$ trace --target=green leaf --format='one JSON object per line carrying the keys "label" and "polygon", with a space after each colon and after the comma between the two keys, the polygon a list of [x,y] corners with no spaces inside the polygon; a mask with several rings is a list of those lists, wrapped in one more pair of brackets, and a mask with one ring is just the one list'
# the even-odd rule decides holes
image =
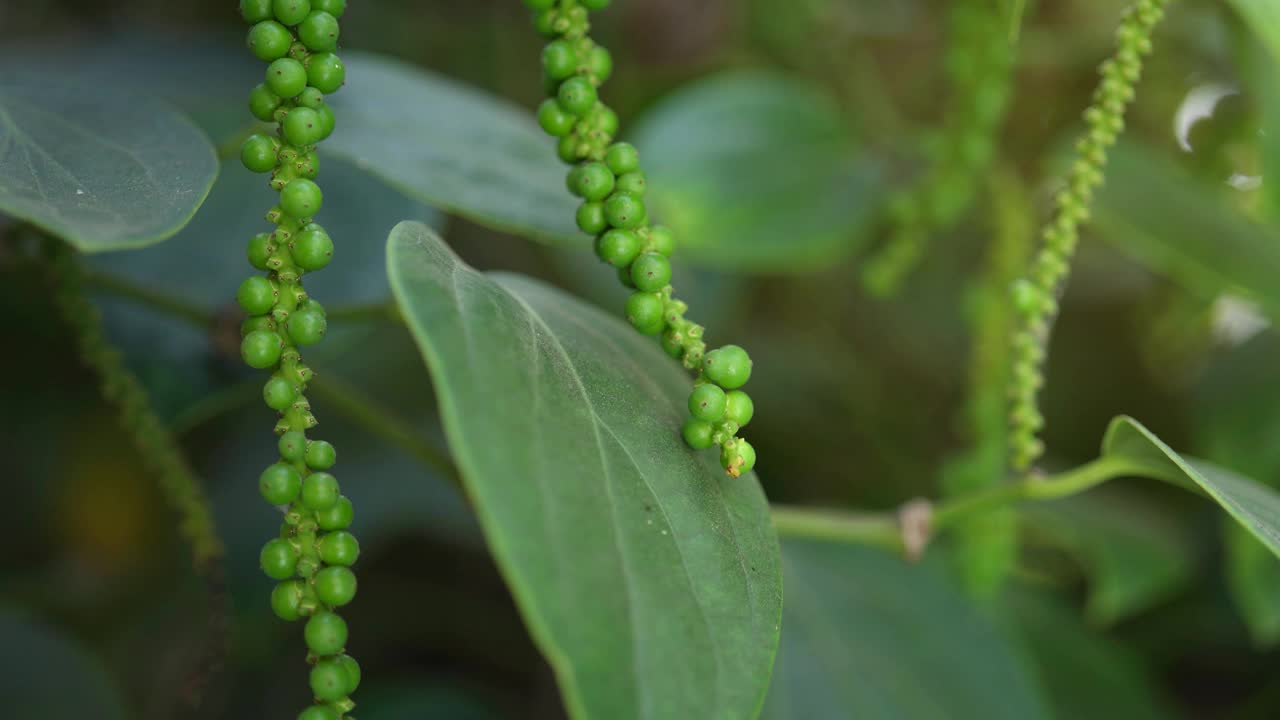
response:
{"label": "green leaf", "polygon": [[1280,274],[1280,230],[1257,224],[1226,202],[1223,191],[1208,187],[1156,153],[1133,144],[1120,143],[1109,165],[1107,181],[1096,202],[1096,224],[1103,238],[1146,265],[1212,300],[1225,290],[1240,293],[1258,301],[1266,313],[1280,319],[1280,285],[1274,281]]}
{"label": "green leaf", "polygon": [[0,66],[0,211],[29,222],[89,253],[150,245],[166,239],[187,224],[208,193],[219,170],[213,146],[195,125],[160,101],[104,84],[91,84],[67,75],[31,74],[12,65]]}
{"label": "green leaf", "polygon": [[436,383],[446,434],[487,539],[536,643],[554,667],[572,718],[747,718],[756,713],[768,683],[781,615],[781,575],[777,544],[763,494],[755,478],[728,479],[713,453],[688,451],[678,435],[691,380],[651,340],[638,335],[621,321],[533,281],[510,275],[483,275],[467,267],[424,225],[402,222],[388,238],[388,265],[393,291]]}
{"label": "green leaf", "polygon": [[1112,420],[1103,442],[1103,455],[1134,461],[1143,465],[1148,475],[1182,486],[1201,490],[1221,506],[1241,525],[1276,555],[1280,555],[1280,495],[1269,488],[1204,461],[1183,458],[1137,421],[1124,415]]}
{"label": "green leaf", "polygon": [[567,170],[556,157],[554,140],[542,132],[528,111],[491,94],[399,61],[367,53],[345,52],[348,83],[331,101],[338,119],[338,129],[323,146],[411,196],[448,211],[497,229],[532,235],[537,239],[589,248],[591,242],[575,226],[576,202],[564,187]]}
{"label": "green leaf", "polygon": [[1030,720],[1048,717],[1033,680],[1002,633],[941,578],[927,569],[870,548],[785,539],[783,546],[786,589],[782,644],[763,719],[768,720],[807,720],[815,718],[855,718],[859,720],[907,720],[947,718]]}
{"label": "green leaf", "polygon": [[6,610],[0,612],[0,636],[5,640],[0,646],[0,692],[4,696],[5,716],[15,718],[40,718],[44,720],[65,720],[90,717],[100,720],[124,720],[127,715],[121,696],[104,664],[92,656],[74,639],[55,629]]}
{"label": "green leaf", "polygon": [[1273,0],[1229,0],[1229,4],[1233,6],[1258,37],[1267,47],[1275,58],[1276,62],[1280,64],[1280,5]]}
{"label": "green leaf", "polygon": [[726,268],[768,272],[809,270],[826,266],[854,253],[867,238],[878,208],[880,172],[851,138],[846,121],[830,99],[801,79],[757,72],[735,72],[704,79],[674,93],[640,121],[632,138],[642,154],[649,181],[648,201],[652,218],[675,229],[682,252],[692,259]]}

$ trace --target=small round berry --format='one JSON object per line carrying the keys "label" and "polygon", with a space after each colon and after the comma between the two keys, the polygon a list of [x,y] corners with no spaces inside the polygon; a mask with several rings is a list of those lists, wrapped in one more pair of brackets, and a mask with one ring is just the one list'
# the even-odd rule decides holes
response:
{"label": "small round berry", "polygon": [[590,81],[582,77],[571,77],[562,83],[557,92],[557,97],[563,109],[577,116],[583,116],[595,106],[598,100],[597,91]]}
{"label": "small round berry", "polygon": [[572,44],[564,40],[557,40],[548,44],[544,49],[542,55],[542,64],[546,76],[554,80],[563,80],[575,74],[579,65],[578,55]]}
{"label": "small round berry", "polygon": [[617,113],[610,108],[601,104],[599,110],[596,120],[595,126],[607,137],[606,142],[617,134],[619,127],[619,119]]}
{"label": "small round berry", "polygon": [[307,85],[307,70],[302,63],[292,58],[285,57],[275,60],[268,66],[266,74],[266,85],[273,93],[282,98],[293,98],[303,91]]}
{"label": "small round berry", "polygon": [[299,25],[297,29],[298,37],[308,50],[315,52],[331,52],[337,47],[339,34],[339,24],[336,18],[328,12],[313,9]]}
{"label": "small round berry", "polygon": [[714,432],[713,426],[709,423],[695,418],[689,418],[682,427],[682,436],[688,446],[697,450],[702,450],[711,447],[713,443],[712,436]]}
{"label": "small round berry", "polygon": [[631,264],[631,275],[633,283],[637,289],[643,292],[659,292],[670,283],[672,272],[670,261],[663,255],[656,253],[643,253]]}
{"label": "small round berry", "polygon": [[618,177],[616,185],[618,191],[639,197],[643,197],[647,189],[647,184],[645,176],[642,171],[634,171]]}
{"label": "small round berry", "polygon": [[339,653],[345,645],[348,637],[348,630],[345,621],[335,613],[327,611],[321,611],[313,615],[307,623],[304,630],[305,641],[309,650],[318,656],[327,656]]}
{"label": "small round berry", "polygon": [[317,89],[312,87],[307,87],[295,100],[299,106],[306,107],[314,110],[320,108],[324,103],[324,94]]}
{"label": "small round berry", "polygon": [[308,107],[296,107],[287,114],[282,125],[285,139],[291,144],[299,147],[313,145],[321,140],[322,128],[318,112]]}
{"label": "small round berry", "polygon": [[252,172],[259,173],[266,173],[276,168],[278,162],[275,145],[271,138],[259,134],[255,134],[248,137],[242,145],[241,150],[241,159],[244,166]]}
{"label": "small round berry", "polygon": [[349,681],[346,668],[336,658],[322,660],[316,663],[311,670],[309,680],[311,689],[316,700],[322,702],[333,702],[343,699],[347,694],[347,688]]}
{"label": "small round berry", "polygon": [[281,98],[269,89],[266,84],[258,84],[251,92],[249,98],[249,108],[252,115],[263,122],[270,122],[274,120],[274,114],[281,104]]}
{"label": "small round berry", "polygon": [[346,0],[311,0],[312,10],[327,12],[335,18],[340,19],[344,13],[346,8]]}
{"label": "small round berry", "polygon": [[725,419],[734,422],[740,427],[748,425],[754,416],[754,402],[748,394],[740,390],[733,390],[726,394],[726,404]]}
{"label": "small round berry", "polygon": [[306,77],[309,84],[327,95],[338,91],[345,81],[345,67],[340,58],[332,53],[320,53],[309,57],[306,69]]}
{"label": "small round berry", "polygon": [[741,462],[737,467],[738,473],[743,473],[750,472],[754,467],[756,463],[757,457],[754,447],[744,439],[738,438],[735,443],[736,447],[736,453]]}
{"label": "small round berry", "polygon": [[354,518],[354,507],[348,498],[341,496],[335,505],[327,510],[316,512],[317,523],[321,529],[329,531],[343,530],[351,526]]}
{"label": "small round berry", "polygon": [[557,146],[557,155],[564,163],[574,163],[578,161],[578,149],[582,143],[577,133],[572,133],[561,138]]}
{"label": "small round berry", "polygon": [[1026,316],[1034,315],[1040,307],[1043,294],[1033,283],[1025,279],[1018,279],[1011,287],[1011,297],[1015,310],[1020,314]]}
{"label": "small round berry", "polygon": [[355,575],[348,567],[335,566],[325,568],[315,575],[315,589],[319,600],[326,605],[335,608],[347,605],[354,599],[357,589],[357,580]]}
{"label": "small round berry", "polygon": [[548,134],[555,137],[565,137],[571,133],[576,123],[576,117],[562,109],[555,98],[545,100],[539,107],[538,114],[538,121],[541,128]]}
{"label": "small round berry", "polygon": [[580,206],[576,214],[576,223],[583,232],[589,235],[596,235],[604,231],[609,227],[605,217],[603,204],[598,202],[586,202]]}
{"label": "small round berry", "polygon": [[605,209],[606,217],[610,225],[622,229],[635,229],[641,225],[645,216],[645,210],[643,201],[633,195],[622,193],[614,193],[605,203]]}
{"label": "small round berry", "polygon": [[270,19],[272,16],[272,4],[271,0],[240,0],[240,13],[242,17],[246,22],[255,23]]}
{"label": "small round berry", "polygon": [[631,289],[635,289],[631,276],[629,265],[617,268],[617,276],[620,283],[625,287]]}
{"label": "small round berry", "polygon": [[281,539],[273,539],[265,544],[260,553],[260,565],[266,575],[274,580],[284,580],[294,576],[299,558],[298,552],[288,541]]}
{"label": "small round berry", "polygon": [[335,127],[336,120],[334,112],[328,104],[324,104],[315,109],[319,120],[319,125],[321,132],[320,140],[327,139],[332,133]]}
{"label": "small round berry", "polygon": [[285,213],[295,218],[308,218],[314,216],[322,207],[323,195],[318,185],[309,179],[297,178],[289,182],[281,192],[280,197],[280,205]]}
{"label": "small round berry", "polygon": [[361,681],[361,669],[358,663],[349,655],[344,654],[337,658],[338,662],[342,663],[347,675],[347,694],[350,695],[356,691]]}
{"label": "small round berry", "polygon": [[255,24],[248,33],[247,43],[249,48],[255,56],[264,61],[272,61],[286,56],[293,41],[291,33],[283,26],[273,20],[267,20]]}
{"label": "small round berry", "polygon": [[264,330],[257,330],[250,333],[243,338],[241,348],[241,355],[246,364],[256,369],[266,369],[272,367],[279,361],[283,348],[283,344],[276,333]]}
{"label": "small round berry", "polygon": [[249,262],[255,269],[267,271],[271,254],[270,250],[271,246],[270,239],[270,235],[266,233],[259,233],[252,237],[248,243],[246,252]]}
{"label": "small round berry", "polygon": [[300,619],[301,615],[300,608],[304,593],[304,587],[302,581],[296,579],[278,583],[272,591],[271,596],[271,606],[273,611],[280,619],[290,622]]}
{"label": "small round berry", "polygon": [[631,295],[626,302],[626,317],[635,329],[646,335],[657,335],[665,329],[664,304],[660,294],[648,292],[636,292]]}
{"label": "small round berry", "polygon": [[305,454],[307,440],[305,434],[300,431],[290,431],[283,434],[278,441],[278,450],[282,458],[287,461],[293,463],[301,461]]}
{"label": "small round berry", "polygon": [[674,253],[675,247],[675,240],[674,235],[670,229],[664,226],[654,226],[650,228],[649,237],[649,245],[652,251],[669,257]]}
{"label": "small round berry", "polygon": [[302,478],[296,469],[289,465],[281,463],[277,463],[270,466],[260,475],[259,484],[260,493],[267,502],[273,505],[287,505],[291,503],[298,497],[302,484]]}
{"label": "small round berry", "polygon": [[610,145],[605,156],[605,162],[616,175],[621,175],[638,171],[640,167],[639,154],[636,148],[628,143],[621,142]]}
{"label": "small round berry", "polygon": [[313,224],[304,229],[293,238],[290,248],[291,255],[295,263],[301,268],[307,271],[315,271],[323,269],[331,262],[334,250],[333,242],[329,235],[319,226]]}
{"label": "small round berry", "polygon": [[277,300],[277,292],[270,281],[264,276],[251,276],[243,281],[237,292],[237,303],[251,316],[263,315],[271,311]]}
{"label": "small round berry", "polygon": [[717,423],[725,416],[727,400],[725,392],[718,386],[710,383],[704,383],[694,388],[688,400],[688,407],[691,414],[697,419],[710,423]]}
{"label": "small round berry", "polygon": [[329,533],[322,537],[318,545],[318,551],[321,558],[327,565],[348,567],[354,564],[358,558],[360,550],[358,541],[351,533],[343,531]]}
{"label": "small round berry", "polygon": [[595,76],[598,82],[604,83],[609,78],[613,70],[613,63],[612,56],[606,48],[596,45],[588,54],[586,60],[586,65],[588,72]]}
{"label": "small round berry", "polygon": [[570,173],[568,182],[571,192],[591,202],[601,201],[608,197],[613,191],[615,186],[615,176],[604,163],[590,162],[578,166]]}
{"label": "small round berry", "polygon": [[[552,38],[556,37],[558,33],[555,26],[558,18],[558,13],[547,2],[547,0],[542,0],[543,4],[547,4],[547,7],[536,9],[533,14],[533,26],[536,32],[545,37]],[[530,0],[526,0],[526,4],[529,4]]]}
{"label": "small round berry", "polygon": [[241,336],[242,338],[255,331],[261,330],[274,332],[277,327],[272,317],[268,315],[263,316],[249,317],[244,320],[241,325]]}
{"label": "small round berry", "polygon": [[283,378],[277,376],[272,378],[264,385],[263,394],[265,404],[272,409],[282,412],[288,409],[297,400],[297,393],[293,385]]}
{"label": "small round berry", "polygon": [[663,349],[670,357],[680,359],[684,351],[683,344],[684,336],[675,328],[669,326],[662,336],[660,342]]}
{"label": "small round berry", "polygon": [[296,720],[341,720],[338,712],[330,707],[325,705],[314,705],[305,709],[297,716]]}
{"label": "small round berry", "polygon": [[329,509],[338,502],[340,496],[338,482],[335,477],[328,473],[322,472],[317,472],[309,475],[301,481],[301,502],[307,509],[320,511]]}
{"label": "small round berry", "polygon": [[273,13],[278,20],[285,25],[292,26],[296,25],[306,18],[311,11],[311,5],[309,0],[273,0]]}
{"label": "small round berry", "polygon": [[624,268],[632,264],[640,253],[641,245],[639,238],[634,232],[626,230],[611,229],[599,237],[596,243],[596,253],[601,260],[615,267]]}
{"label": "small round berry", "polygon": [[306,346],[313,345],[321,341],[324,337],[327,327],[326,316],[321,312],[309,309],[296,311],[292,313],[287,322],[287,330],[291,339],[299,346]]}
{"label": "small round berry", "polygon": [[336,451],[331,443],[321,440],[315,440],[308,445],[305,457],[305,462],[310,469],[322,471],[330,469],[336,462]]}
{"label": "small round berry", "polygon": [[727,345],[721,348],[707,353],[703,362],[703,368],[708,378],[726,390],[736,389],[746,384],[750,377],[752,370],[752,361],[744,349],[735,345]]}

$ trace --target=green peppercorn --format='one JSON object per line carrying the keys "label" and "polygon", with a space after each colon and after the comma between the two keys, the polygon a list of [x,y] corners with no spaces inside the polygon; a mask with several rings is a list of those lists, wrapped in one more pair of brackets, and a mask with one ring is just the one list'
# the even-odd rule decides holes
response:
{"label": "green peppercorn", "polygon": [[290,248],[291,255],[295,263],[301,268],[308,271],[314,271],[321,270],[329,264],[333,257],[334,246],[331,238],[320,226],[313,224],[306,227],[293,238]]}
{"label": "green peppercorn", "polygon": [[276,18],[285,25],[294,26],[301,22],[311,12],[311,4],[309,0],[273,0],[273,12]]}
{"label": "green peppercorn", "polygon": [[575,76],[564,81],[558,88],[557,97],[562,108],[568,112],[578,116],[583,116],[595,106],[598,100],[597,91],[590,81],[580,76]]}
{"label": "green peppercorn", "polygon": [[548,134],[555,137],[563,137],[569,135],[572,131],[576,122],[575,116],[563,110],[555,98],[545,100],[539,107],[538,114],[538,121],[541,128]]}
{"label": "green peppercorn", "polygon": [[305,434],[300,431],[290,431],[283,434],[278,441],[278,450],[282,458],[287,461],[293,463],[301,461],[305,454],[307,440]]}
{"label": "green peppercorn", "polygon": [[309,475],[301,481],[301,501],[304,507],[311,510],[327,510],[337,503],[340,496],[338,483],[335,477],[325,472],[317,472]]}
{"label": "green peppercorn", "polygon": [[327,95],[338,91],[345,81],[345,67],[340,58],[332,53],[320,53],[310,57],[307,62],[306,73],[307,82]]}
{"label": "green peppercorn", "polygon": [[339,713],[335,710],[327,706],[321,705],[314,705],[305,709],[297,716],[296,720],[341,720]]}
{"label": "green peppercorn", "polygon": [[299,147],[313,145],[321,140],[322,130],[319,114],[314,110],[306,107],[298,107],[291,110],[286,116],[282,126],[285,139],[291,144]]}
{"label": "green peppercorn", "polygon": [[330,469],[336,462],[336,451],[330,442],[321,440],[311,441],[307,448],[305,459],[307,466],[312,469],[321,471]]}
{"label": "green peppercorn", "polygon": [[263,315],[271,311],[277,300],[278,294],[271,282],[264,276],[251,276],[242,282],[237,292],[237,302],[250,315]]}
{"label": "green peppercorn", "polygon": [[597,235],[608,228],[608,224],[605,218],[603,204],[598,202],[587,202],[580,206],[576,215],[576,223],[583,232],[589,235]]}
{"label": "green peppercorn", "polygon": [[602,260],[617,268],[625,268],[631,265],[640,253],[641,245],[639,238],[633,231],[612,229],[606,232],[597,239],[596,246],[596,254]]}
{"label": "green peppercorn", "polygon": [[346,0],[311,0],[312,11],[321,11],[329,13],[336,19],[340,19],[344,13],[346,8]]}
{"label": "green peppercorn", "polygon": [[261,330],[274,332],[276,329],[276,325],[273,319],[268,315],[263,316],[247,317],[241,324],[241,336],[242,338],[255,331]]}
{"label": "green peppercorn", "polygon": [[275,60],[267,67],[265,85],[276,95],[282,98],[293,98],[303,91],[307,85],[307,71],[301,62],[288,57]]}
{"label": "green peppercorn", "polygon": [[357,580],[355,574],[347,567],[335,566],[325,568],[317,573],[314,581],[314,585],[318,599],[327,606],[335,608],[347,605],[354,599],[357,589]]}
{"label": "green peppercorn", "polygon": [[736,389],[746,384],[750,377],[752,369],[752,362],[748,354],[741,347],[734,345],[728,345],[707,353],[703,362],[703,368],[708,378],[726,390]]}
{"label": "green peppercorn", "polygon": [[726,394],[726,405],[725,418],[741,427],[748,425],[753,417],[754,413],[754,402],[748,394],[740,390],[733,390]]}
{"label": "green peppercorn", "polygon": [[649,237],[648,242],[650,250],[665,256],[669,257],[674,253],[675,247],[675,240],[674,235],[669,228],[662,226],[652,226],[649,231]]}
{"label": "green peppercorn", "polygon": [[354,535],[346,531],[330,532],[322,537],[318,546],[318,551],[321,558],[327,565],[347,567],[353,565],[359,557],[359,544]]}
{"label": "green peppercorn", "polygon": [[339,33],[339,24],[336,18],[328,12],[312,10],[298,26],[297,30],[299,39],[307,49],[313,52],[330,52],[337,48]]}
{"label": "green peppercorn", "polygon": [[289,465],[281,463],[277,463],[270,466],[260,475],[259,484],[260,492],[266,501],[273,505],[287,505],[293,502],[298,496],[301,490],[302,478],[296,469]]}
{"label": "green peppercorn", "polygon": [[631,266],[631,275],[634,286],[642,292],[659,292],[670,283],[672,270],[669,260],[663,255],[656,253],[643,253],[637,257]]}
{"label": "green peppercorn", "polygon": [[246,254],[251,265],[256,269],[265,271],[269,268],[268,264],[271,254],[270,250],[271,246],[270,235],[266,233],[259,233],[251,238],[248,243]]}
{"label": "green peppercorn", "polygon": [[695,418],[708,423],[717,423],[725,416],[727,400],[724,390],[713,384],[705,383],[695,387],[690,396],[688,402],[689,411]]}
{"label": "green peppercorn", "polygon": [[586,63],[586,68],[589,73],[595,77],[598,82],[603,83],[611,76],[613,69],[613,62],[612,57],[608,50],[601,46],[596,46],[591,49],[587,56]]}
{"label": "green peppercorn", "polygon": [[347,688],[349,680],[346,668],[336,658],[321,660],[311,670],[309,679],[312,692],[317,701],[326,702],[338,701],[347,695]]}
{"label": "green peppercorn", "polygon": [[573,193],[591,202],[602,201],[613,192],[615,185],[615,176],[604,163],[590,162],[577,166],[569,175],[569,187]]}
{"label": "green peppercorn", "polygon": [[616,176],[638,171],[640,167],[639,154],[635,147],[628,143],[621,142],[610,145],[605,156],[605,162]]}
{"label": "green peppercorn", "polygon": [[661,295],[655,292],[636,292],[629,297],[626,303],[626,316],[634,328],[645,335],[656,335],[665,330],[664,307]]}
{"label": "green peppercorn", "polygon": [[304,594],[304,587],[302,581],[296,580],[287,580],[276,585],[271,594],[271,606],[273,611],[280,619],[290,622],[300,619],[301,615],[301,604]]}
{"label": "green peppercorn", "polygon": [[542,56],[542,64],[546,76],[554,80],[563,80],[575,74],[579,63],[578,55],[572,44],[563,40],[557,40],[550,43],[544,48]]}
{"label": "green peppercorn", "polygon": [[714,430],[710,423],[694,418],[689,418],[682,427],[682,436],[688,446],[694,449],[699,450],[710,448],[713,444],[712,437]]}
{"label": "green peppercorn", "polygon": [[361,680],[361,669],[358,663],[349,655],[344,654],[336,658],[343,666],[347,676],[347,694],[349,695],[355,692],[359,685]]}
{"label": "green peppercorn", "polygon": [[643,197],[647,189],[646,177],[642,171],[634,171],[618,177],[616,186],[618,191],[639,197]]}
{"label": "green peppercorn", "polygon": [[272,20],[266,20],[256,24],[249,30],[247,44],[252,53],[260,59],[269,62],[286,56],[293,39],[291,33],[283,26]]}
{"label": "green peppercorn", "polygon": [[319,611],[309,619],[304,630],[304,637],[309,650],[318,656],[327,656],[337,654],[342,650],[346,643],[348,635],[347,625],[341,617],[335,613],[327,611]]}
{"label": "green peppercorn", "polygon": [[326,317],[323,313],[312,310],[302,310],[293,312],[287,321],[287,329],[290,337],[298,346],[307,346],[316,344],[324,337],[327,327]]}
{"label": "green peppercorn", "polygon": [[353,505],[347,497],[342,496],[335,505],[327,510],[316,512],[317,523],[321,529],[329,531],[345,530],[352,524],[354,517]]}
{"label": "green peppercorn", "polygon": [[276,580],[284,580],[294,576],[297,565],[299,554],[292,544],[282,539],[273,539],[265,544],[260,553],[260,564],[265,574],[269,577]]}
{"label": "green peppercorn", "polygon": [[240,13],[243,19],[250,23],[256,23],[261,21],[270,19],[272,16],[271,0],[240,0]]}
{"label": "green peppercorn", "polygon": [[610,225],[622,229],[635,229],[641,225],[645,216],[645,209],[643,201],[635,196],[630,194],[615,192],[605,203],[605,214]]}
{"label": "green peppercorn", "polygon": [[242,358],[247,365],[256,369],[264,369],[274,366],[279,360],[284,347],[278,335],[273,332],[258,330],[247,335],[242,339],[241,352]]}
{"label": "green peppercorn", "polygon": [[318,185],[312,181],[304,178],[298,178],[289,182],[281,192],[280,197],[280,205],[285,213],[295,218],[308,218],[314,216],[320,209],[322,205],[323,195]]}
{"label": "green peppercorn", "polygon": [[258,84],[251,92],[249,98],[249,108],[252,115],[263,122],[271,122],[274,118],[274,114],[281,104],[281,98],[269,89],[266,84]]}
{"label": "green peppercorn", "polygon": [[263,394],[266,405],[272,409],[282,412],[288,409],[297,400],[297,393],[293,385],[283,378],[277,376],[270,379],[264,386]]}
{"label": "green peppercorn", "polygon": [[336,121],[334,113],[331,107],[327,104],[323,104],[315,109],[318,119],[321,132],[319,140],[323,140],[328,138],[334,130]]}

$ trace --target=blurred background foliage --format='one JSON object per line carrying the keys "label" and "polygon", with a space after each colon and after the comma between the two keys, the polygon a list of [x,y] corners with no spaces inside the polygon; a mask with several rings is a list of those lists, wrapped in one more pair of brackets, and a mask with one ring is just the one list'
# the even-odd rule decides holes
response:
{"label": "blurred background foliage", "polygon": [[[884,199],[920,176],[946,107],[946,4],[916,0],[618,0],[597,26],[618,67],[607,96],[651,160],[655,207],[691,232],[677,283],[718,340],[742,342],[756,357],[758,472],[772,501],[887,510],[914,496],[934,496],[971,443],[982,412],[963,410],[974,392],[972,299],[1000,224],[1021,212],[1026,227],[1040,223],[1124,2],[1110,0],[1029,3],[1019,37],[1011,106],[995,147],[995,171],[974,179],[975,207],[937,238],[896,297],[874,298],[860,284],[861,263],[884,238]],[[90,260],[108,327],[207,484],[226,545],[231,637],[223,666],[202,690],[188,684],[205,638],[208,602],[165,505],[79,360],[52,307],[45,276],[15,248],[0,245],[1,419],[11,548],[0,567],[5,685],[37,696],[48,677],[21,675],[24,667],[60,667],[62,707],[39,717],[174,718],[192,692],[204,692],[207,717],[286,717],[303,699],[296,629],[272,618],[255,554],[275,522],[258,499],[253,479],[273,447],[255,376],[237,360],[234,290],[247,268],[241,250],[269,196],[229,153],[211,198],[176,239],[149,249]],[[1275,61],[1227,3],[1182,0],[1163,27],[1062,309],[1044,397],[1050,470],[1090,459],[1111,416],[1131,413],[1170,443],[1272,485],[1280,484],[1280,343],[1270,324],[1280,311],[1280,193],[1263,173],[1280,167],[1280,94]],[[959,656],[959,664],[1022,663],[1060,718],[1275,718],[1280,710],[1280,565],[1208,504],[1158,485],[1123,482],[1098,493],[1021,512],[1010,585],[996,597],[965,598],[942,561],[913,569],[866,550],[836,560],[788,549],[789,568],[817,562],[824,585],[797,590],[805,609],[787,608],[787,621],[809,633],[844,632],[882,650],[862,662],[895,665],[895,653],[940,657],[932,629],[968,643],[969,622],[994,622],[1024,650],[1017,657]],[[308,285],[330,307],[350,310],[311,356],[320,375],[314,399],[341,454],[364,548],[351,651],[364,665],[359,718],[562,718],[554,678],[531,644],[462,498],[396,437],[399,431],[440,438],[431,387],[407,332],[379,311],[388,298],[382,239],[399,219],[427,220],[474,266],[535,275],[613,310],[621,298],[584,241],[537,244],[434,209],[386,185],[351,158],[326,160],[326,224],[340,244],[343,261]],[[246,115],[240,99],[258,76],[251,61],[224,61],[239,45],[240,22],[230,2],[10,0],[0,5],[0,55],[110,83],[144,67],[150,89],[188,110],[217,143],[234,143]],[[538,39],[515,0],[359,0],[343,21],[344,46],[397,57],[532,108],[539,99]],[[936,599],[900,621],[920,632],[900,647],[876,635],[875,599],[858,595],[877,583],[902,583]],[[803,717],[826,717],[820,674],[792,662],[778,680],[815,703]],[[120,279],[181,299],[186,321],[120,295]],[[750,151],[726,158],[708,147],[719,134],[751,136]],[[350,398],[380,406],[385,422],[371,424]],[[117,64],[85,61],[86,46],[117,56]]]}

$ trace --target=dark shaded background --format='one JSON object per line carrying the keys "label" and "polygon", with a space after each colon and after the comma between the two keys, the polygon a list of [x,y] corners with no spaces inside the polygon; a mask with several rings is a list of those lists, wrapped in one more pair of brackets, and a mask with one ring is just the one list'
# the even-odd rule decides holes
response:
{"label": "dark shaded background", "polygon": [[[0,246],[0,446],[8,512],[0,580],[3,602],[73,635],[103,659],[140,718],[177,718],[206,628],[207,600],[171,516],[60,326],[42,274]],[[751,432],[766,489],[773,501],[887,508],[915,495],[935,495],[940,466],[966,439],[956,419],[964,398],[969,347],[959,304],[988,238],[981,205],[961,227],[937,240],[925,264],[896,299],[872,300],[859,288],[856,259],[803,277],[701,275],[717,331],[758,351],[754,386],[760,410]],[[317,409],[348,468],[357,467],[371,487],[357,501],[361,595],[350,610],[351,652],[364,666],[360,717],[551,718],[563,716],[551,674],[532,646],[462,501],[447,484],[317,399]],[[892,163],[891,182],[904,183],[919,167],[924,131],[940,122],[942,3],[820,0],[620,0],[598,22],[598,40],[613,50],[617,70],[607,95],[626,123],[681,83],[727,67],[775,67],[814,78],[832,93],[866,142]],[[1236,347],[1215,335],[1211,303],[1177,288],[1088,234],[1055,340],[1045,403],[1050,466],[1066,466],[1093,457],[1106,422],[1120,412],[1139,417],[1173,446],[1208,453],[1231,426],[1265,427],[1280,418],[1272,330]],[[256,569],[256,551],[277,521],[257,497],[254,479],[273,446],[270,414],[242,389],[255,381],[224,340],[236,323],[203,335],[156,319],[135,305],[103,297],[109,325],[206,481],[227,543],[232,635],[224,672],[207,676],[207,717],[288,717],[307,700],[299,630],[274,620],[265,601],[271,584]],[[1182,718],[1272,718],[1280,716],[1280,655],[1254,649],[1222,583],[1221,515],[1210,505],[1159,487],[1125,485],[1114,495],[1170,522],[1194,574],[1143,613],[1105,629],[1141,658]],[[344,46],[396,55],[533,107],[540,98],[537,38],[517,0],[353,0],[343,24]],[[1123,3],[1108,0],[1033,3],[1023,34],[1014,106],[998,145],[1001,158],[1047,208],[1052,151],[1078,123]],[[1226,7],[1207,2],[1181,2],[1162,32],[1129,127],[1211,182],[1257,166],[1247,147],[1259,123],[1248,91],[1228,99],[1193,130],[1194,154],[1177,153],[1170,118],[1189,90],[1207,81],[1241,83],[1235,61],[1244,33]],[[0,44],[90,42],[120,33],[154,34],[173,42],[194,34],[243,32],[232,2],[4,2],[0,3]],[[433,400],[417,355],[403,329],[377,322],[334,332],[326,352],[355,391],[377,397],[417,430],[437,435]],[[515,269],[596,299],[595,269],[534,244],[450,218],[442,223],[449,242],[477,267]],[[1082,604],[1089,580],[1076,554],[1033,532],[1020,569],[1020,577]],[[212,273],[225,281],[227,318],[244,266],[236,239],[225,268],[157,267],[156,272]],[[1244,455],[1212,458],[1226,465],[1271,466]]]}

